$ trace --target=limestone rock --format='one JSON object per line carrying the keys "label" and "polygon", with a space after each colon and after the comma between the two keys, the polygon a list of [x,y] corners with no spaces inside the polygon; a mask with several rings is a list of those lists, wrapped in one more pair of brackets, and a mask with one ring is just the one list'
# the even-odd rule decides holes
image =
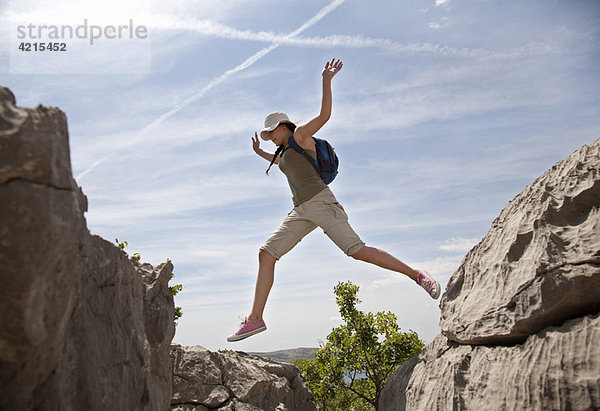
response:
{"label": "limestone rock", "polygon": [[214,353],[200,346],[188,347],[173,344],[171,352],[173,367],[173,395],[171,410],[199,410],[208,409],[231,410],[280,410],[299,411],[316,409],[312,395],[295,366],[237,352]]}
{"label": "limestone rock", "polygon": [[417,356],[400,366],[388,381],[380,399],[380,409],[385,410],[480,410],[484,409],[503,410],[525,409],[530,410],[600,410],[600,315],[594,315],[568,321],[561,327],[552,327],[528,338],[525,343],[513,346],[498,346],[464,345],[451,342],[441,334]]}
{"label": "limestone rock", "polygon": [[568,319],[600,311],[600,139],[589,146],[585,146],[558,163],[512,200],[495,221],[486,237],[468,253],[460,267],[452,277],[441,300],[441,328],[451,341],[473,344],[494,344],[519,342],[548,326],[561,324]]}
{"label": "limestone rock", "polygon": [[579,410],[600,409],[600,139],[589,146],[585,146],[557,164],[512,200],[495,221],[486,237],[470,251],[450,280],[441,301],[441,334],[417,356],[402,364],[388,380],[380,398],[380,410],[465,409],[486,409]]}
{"label": "limestone rock", "polygon": [[72,189],[76,187],[72,178],[66,116],[59,108],[39,106],[34,110],[17,107],[14,96],[10,90],[0,86],[0,185],[13,179],[20,179],[61,189]]}
{"label": "limestone rock", "polygon": [[57,108],[24,109],[16,106],[14,97],[10,90],[0,87],[0,267],[0,280],[4,291],[0,306],[0,409],[13,410],[165,410],[170,405],[172,378],[168,349],[174,334],[172,297],[167,286],[173,268],[170,263],[160,268],[140,264],[111,243],[89,233],[83,213],[87,210],[87,199],[72,177],[65,115]]}

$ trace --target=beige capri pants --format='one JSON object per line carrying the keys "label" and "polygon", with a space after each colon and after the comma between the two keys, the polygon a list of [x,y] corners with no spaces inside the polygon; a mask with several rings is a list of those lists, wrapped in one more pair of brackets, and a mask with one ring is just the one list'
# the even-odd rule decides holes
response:
{"label": "beige capri pants", "polygon": [[288,252],[308,234],[317,227],[321,227],[325,233],[346,255],[350,256],[360,250],[365,244],[354,231],[348,222],[348,217],[341,204],[337,200],[331,190],[327,187],[310,199],[295,207],[288,215],[277,229],[260,249],[265,251],[278,260]]}

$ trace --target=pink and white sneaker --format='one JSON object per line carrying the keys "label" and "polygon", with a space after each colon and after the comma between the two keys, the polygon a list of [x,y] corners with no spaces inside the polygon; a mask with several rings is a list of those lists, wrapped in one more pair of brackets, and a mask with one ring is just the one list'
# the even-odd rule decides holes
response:
{"label": "pink and white sneaker", "polygon": [[233,342],[242,340],[246,338],[264,331],[267,329],[265,322],[262,320],[258,323],[253,323],[246,317],[240,325],[239,330],[227,338],[227,342]]}
{"label": "pink and white sneaker", "polygon": [[439,282],[432,277],[428,272],[422,270],[418,270],[419,274],[417,279],[417,283],[424,289],[428,292],[428,293],[433,299],[437,299],[440,295],[441,289]]}

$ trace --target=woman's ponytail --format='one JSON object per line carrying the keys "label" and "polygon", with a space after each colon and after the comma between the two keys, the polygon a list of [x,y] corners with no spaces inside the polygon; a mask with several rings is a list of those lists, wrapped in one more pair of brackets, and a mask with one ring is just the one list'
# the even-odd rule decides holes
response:
{"label": "woman's ponytail", "polygon": [[[268,174],[270,169],[272,165],[273,165],[277,158],[285,149],[284,145],[280,145],[277,149],[269,166],[267,170],[266,171],[267,176]],[[296,125],[292,123],[283,123],[291,132],[293,136],[293,134],[296,128]]]}
{"label": "woman's ponytail", "polygon": [[280,145],[277,149],[273,156],[273,158],[267,170],[266,171],[267,176],[268,174],[270,169],[275,162],[278,156],[283,152],[285,148],[284,145]]}

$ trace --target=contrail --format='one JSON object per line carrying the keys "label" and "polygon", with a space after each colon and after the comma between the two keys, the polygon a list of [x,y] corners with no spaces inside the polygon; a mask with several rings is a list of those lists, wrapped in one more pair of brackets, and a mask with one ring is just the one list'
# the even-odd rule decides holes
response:
{"label": "contrail", "polygon": [[149,130],[156,126],[182,109],[188,106],[202,97],[210,90],[223,82],[232,75],[247,68],[274,49],[280,45],[278,44],[273,44],[262,49],[244,61],[244,62],[232,69],[228,70],[210,82],[198,92],[177,105],[170,110],[159,117],[143,129],[133,138],[132,143],[136,142],[139,138]]}
{"label": "contrail", "polygon": [[[247,68],[279,46],[282,43],[274,43],[260,50],[233,69],[228,70],[210,82],[198,92],[177,105],[159,117],[136,134],[130,142],[125,147],[133,145],[149,130],[153,128],[179,111],[193,103],[205,95],[208,91],[222,83],[234,74]],[[303,24],[297,29],[282,37],[285,39],[296,36],[315,24],[325,17],[329,13],[345,2],[345,0],[335,0],[323,8],[314,16]],[[78,181],[99,165],[114,155],[114,152],[95,162],[87,169],[81,173],[76,177]]]}
{"label": "contrail", "polygon": [[165,17],[158,21],[154,21],[151,25],[158,28],[169,29],[185,29],[198,32],[208,36],[213,36],[219,38],[249,41],[255,41],[295,46],[329,48],[339,47],[354,48],[378,48],[389,52],[409,54],[432,54],[463,57],[503,57],[503,54],[476,48],[459,48],[429,43],[414,43],[404,44],[388,39],[367,37],[360,35],[333,35],[322,37],[308,37],[284,35],[266,31],[255,32],[247,30],[241,30],[218,23],[190,18],[181,19],[170,17]]}

